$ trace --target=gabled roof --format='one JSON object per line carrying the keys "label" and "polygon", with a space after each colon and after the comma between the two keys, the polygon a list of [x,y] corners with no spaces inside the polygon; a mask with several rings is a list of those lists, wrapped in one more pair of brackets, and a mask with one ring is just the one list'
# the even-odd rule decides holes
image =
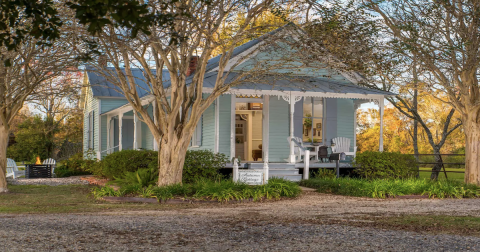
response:
{"label": "gabled roof", "polygon": [[[87,67],[86,73],[87,77],[92,89],[93,96],[108,97],[114,97],[123,98],[125,97],[119,88],[114,85],[105,79],[103,75],[98,73],[94,71],[88,71]],[[137,91],[140,97],[142,97],[148,94],[150,89],[145,79],[142,69],[135,68],[137,69],[131,69],[134,76],[137,87]],[[162,70],[162,77],[166,83],[170,79],[169,70]],[[109,66],[108,71],[113,71],[110,73],[115,73],[115,69]],[[153,74],[156,74],[156,70],[152,69]],[[123,70],[124,74],[126,72]]]}

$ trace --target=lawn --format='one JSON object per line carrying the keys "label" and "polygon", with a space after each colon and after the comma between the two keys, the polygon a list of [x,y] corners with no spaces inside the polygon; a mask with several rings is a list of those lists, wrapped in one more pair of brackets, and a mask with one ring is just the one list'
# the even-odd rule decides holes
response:
{"label": "lawn", "polygon": [[[453,171],[464,172],[465,170],[466,169],[456,168],[446,168],[447,174],[447,176],[449,180],[453,180],[464,181],[464,173],[459,173],[447,172],[449,171]],[[427,172],[423,171],[421,172],[420,173],[420,179],[427,178],[425,179],[429,179],[431,175],[431,172]],[[439,175],[439,179],[445,179],[445,176],[442,169]],[[431,168],[429,167],[426,167],[422,168],[419,169],[423,170],[431,170]]]}
{"label": "lawn", "polygon": [[6,194],[0,194],[0,213],[7,213],[11,214],[18,213],[73,213],[90,212],[113,211],[126,211],[163,209],[182,208],[188,208],[192,206],[186,205],[171,206],[152,204],[135,204],[125,203],[121,204],[115,203],[106,203],[102,201],[96,201],[91,194],[92,186],[80,185],[61,186],[25,185],[9,185],[10,192]]}

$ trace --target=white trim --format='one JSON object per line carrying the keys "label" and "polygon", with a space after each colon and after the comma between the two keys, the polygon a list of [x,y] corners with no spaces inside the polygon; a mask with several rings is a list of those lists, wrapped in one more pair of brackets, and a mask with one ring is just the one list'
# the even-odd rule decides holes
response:
{"label": "white trim", "polygon": [[384,151],[383,134],[384,114],[384,100],[383,98],[378,100],[379,104],[380,116],[380,129],[379,146],[379,151],[382,152]]}
{"label": "white trim", "polygon": [[102,132],[101,115],[101,101],[99,98],[98,103],[98,110],[99,112],[97,116],[98,118],[98,147],[97,156],[97,160],[101,160],[102,144]]}
{"label": "white trim", "polygon": [[236,96],[236,103],[261,103],[263,102],[263,98],[237,98]]}
{"label": "white trim", "polygon": [[262,149],[263,151],[262,155],[262,159],[264,163],[264,176],[265,185],[268,181],[268,174],[269,166],[268,168],[269,156],[269,96],[265,95],[263,98],[263,108],[262,113],[263,117],[262,128]]}
{"label": "white trim", "polygon": [[118,116],[118,120],[119,134],[119,138],[118,136],[119,140],[118,141],[119,150],[120,152],[123,148],[122,140],[123,136],[122,127],[123,129],[123,113],[119,113]]}
{"label": "white trim", "polygon": [[[234,66],[238,66],[247,60],[251,58],[256,56],[258,54],[259,50],[257,50],[259,46],[266,43],[263,40],[255,45],[234,57],[230,59],[224,69],[224,72],[228,72]],[[219,66],[218,66],[213,69],[207,72],[214,72],[219,70]],[[246,56],[251,53],[253,54],[249,57],[246,57]]]}
{"label": "white trim", "polygon": [[[217,99],[215,101],[215,123],[214,128],[215,126],[214,132],[215,130],[214,141],[214,153],[218,153],[219,151],[219,120],[220,114],[219,109],[220,111],[219,105],[220,107],[219,97],[217,97]],[[196,137],[195,140],[196,142]]]}
{"label": "white trim", "polygon": [[236,97],[235,95],[231,95],[231,107],[230,118],[231,122],[230,133],[230,158],[234,158],[235,156],[235,113]]}
{"label": "white trim", "polygon": [[357,109],[354,105],[354,115],[353,132],[353,137],[354,135],[353,143],[354,149],[356,145],[357,147],[357,138],[356,134],[357,122]]}

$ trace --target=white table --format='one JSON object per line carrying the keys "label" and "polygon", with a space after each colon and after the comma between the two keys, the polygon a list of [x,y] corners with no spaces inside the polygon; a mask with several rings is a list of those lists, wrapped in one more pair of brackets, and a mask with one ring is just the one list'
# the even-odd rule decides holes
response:
{"label": "white table", "polygon": [[314,153],[310,152],[310,156],[315,156],[315,161],[319,161],[318,156],[319,149],[322,145],[305,144],[304,144],[304,147],[309,148],[313,148],[315,149]]}

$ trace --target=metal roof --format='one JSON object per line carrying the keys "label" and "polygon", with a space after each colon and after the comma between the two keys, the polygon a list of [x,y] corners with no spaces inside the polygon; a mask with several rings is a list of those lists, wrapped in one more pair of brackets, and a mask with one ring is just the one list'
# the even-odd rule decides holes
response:
{"label": "metal roof", "polygon": [[[253,78],[248,76],[243,78],[243,80],[248,82],[230,88],[238,91],[245,90],[274,91],[289,91],[312,92],[326,93],[349,94],[381,95],[388,96],[394,96],[395,94],[390,92],[368,88],[328,78],[323,78],[302,76],[268,75],[264,75]],[[214,88],[218,73],[219,72],[213,72],[205,74],[204,83],[204,88]],[[225,82],[227,84],[232,82],[241,74],[235,72],[229,74]],[[253,82],[248,80],[253,80]]]}
{"label": "metal roof", "polygon": [[[102,74],[92,70],[92,68],[87,68],[87,77],[91,86],[93,92],[93,96],[115,97],[124,98],[123,92],[117,87],[105,79],[104,74],[113,78],[117,78],[115,70],[113,67],[110,67]],[[142,69],[135,68],[137,69],[132,69],[133,76],[134,76],[139,96],[142,97],[150,93],[150,88],[145,79]],[[169,83],[170,76],[168,70],[162,70],[162,78],[164,81]],[[153,74],[156,74],[156,70],[152,69]],[[123,70],[124,75],[126,70]]]}

